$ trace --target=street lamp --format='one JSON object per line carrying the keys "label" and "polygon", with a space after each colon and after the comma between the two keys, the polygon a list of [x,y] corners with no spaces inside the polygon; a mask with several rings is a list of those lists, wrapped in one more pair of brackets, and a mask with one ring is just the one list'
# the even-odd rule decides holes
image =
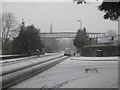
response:
{"label": "street lamp", "polygon": [[80,22],[80,29],[82,29],[82,21],[81,20],[77,20],[77,22]]}

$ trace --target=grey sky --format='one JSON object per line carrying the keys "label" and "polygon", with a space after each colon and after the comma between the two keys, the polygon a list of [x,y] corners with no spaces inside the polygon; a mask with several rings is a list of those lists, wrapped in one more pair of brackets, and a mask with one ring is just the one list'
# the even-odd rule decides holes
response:
{"label": "grey sky", "polygon": [[98,11],[97,5],[100,3],[94,3],[96,2],[85,4],[87,5],[76,5],[75,3],[69,2],[34,2],[15,2],[3,2],[2,5],[3,12],[5,11],[9,11],[14,13],[19,22],[21,22],[22,19],[24,19],[26,23],[26,25],[30,25],[33,24],[38,28],[40,28],[42,32],[49,32],[50,28],[50,23],[52,22],[53,27],[53,31],[56,32],[76,32],[80,26],[77,20],[82,20],[83,26],[84,27],[86,27],[87,31],[90,32],[106,32],[109,30],[113,30],[118,31],[118,22],[114,22],[109,20],[104,20],[103,17],[104,12]]}

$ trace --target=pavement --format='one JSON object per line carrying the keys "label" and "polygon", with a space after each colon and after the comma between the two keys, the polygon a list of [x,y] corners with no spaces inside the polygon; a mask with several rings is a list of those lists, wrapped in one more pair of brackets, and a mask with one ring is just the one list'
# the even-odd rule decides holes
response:
{"label": "pavement", "polygon": [[[78,59],[80,58],[79,56],[77,60],[75,59],[67,59],[59,64],[37,75],[22,82],[12,87],[13,88],[118,88],[118,60],[104,61],[103,60],[99,61],[86,61]],[[101,59],[107,59],[105,58],[107,57],[103,58]],[[94,59],[94,57],[90,58],[93,59]],[[73,58],[75,57],[70,57]],[[85,71],[88,70],[87,72]]]}

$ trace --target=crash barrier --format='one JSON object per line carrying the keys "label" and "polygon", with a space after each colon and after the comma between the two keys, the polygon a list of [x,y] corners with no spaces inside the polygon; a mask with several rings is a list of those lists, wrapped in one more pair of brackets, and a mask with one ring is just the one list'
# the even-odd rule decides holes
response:
{"label": "crash barrier", "polygon": [[1,75],[0,77],[2,77],[2,81],[0,81],[1,84],[2,82],[2,89],[6,89],[16,84],[21,82],[22,81],[31,77],[37,74],[46,70],[47,69],[48,69],[53,66],[59,63],[68,58],[68,56],[62,56],[64,57],[60,57],[52,60],[49,60],[43,63],[34,65],[28,68],[24,68],[24,69],[9,73],[2,76]]}
{"label": "crash barrier", "polygon": [[0,60],[0,64],[2,64],[2,66],[5,66],[6,64],[3,63],[7,63],[7,65],[10,64],[10,62],[14,63],[12,62],[16,63],[16,61],[20,61],[32,58],[36,58],[40,56],[41,57],[47,56],[51,56],[57,54],[57,53],[48,54],[44,53],[46,54],[40,54],[39,56],[33,55],[29,57],[25,57],[17,58],[10,59]]}
{"label": "crash barrier", "polygon": [[[26,54],[22,54],[10,55],[1,55],[0,59],[2,60],[9,59],[19,58],[23,57],[27,57],[37,55],[37,53],[33,53],[30,55]],[[41,52],[40,51],[40,55],[42,54],[46,54]]]}

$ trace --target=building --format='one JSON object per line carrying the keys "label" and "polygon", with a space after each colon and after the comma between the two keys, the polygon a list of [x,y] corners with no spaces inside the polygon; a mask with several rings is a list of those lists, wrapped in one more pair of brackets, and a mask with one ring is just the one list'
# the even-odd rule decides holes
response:
{"label": "building", "polygon": [[82,51],[82,55],[85,56],[120,56],[120,40],[119,39],[120,35],[115,35],[117,36],[107,36],[94,38],[90,38],[88,43],[83,47]]}

